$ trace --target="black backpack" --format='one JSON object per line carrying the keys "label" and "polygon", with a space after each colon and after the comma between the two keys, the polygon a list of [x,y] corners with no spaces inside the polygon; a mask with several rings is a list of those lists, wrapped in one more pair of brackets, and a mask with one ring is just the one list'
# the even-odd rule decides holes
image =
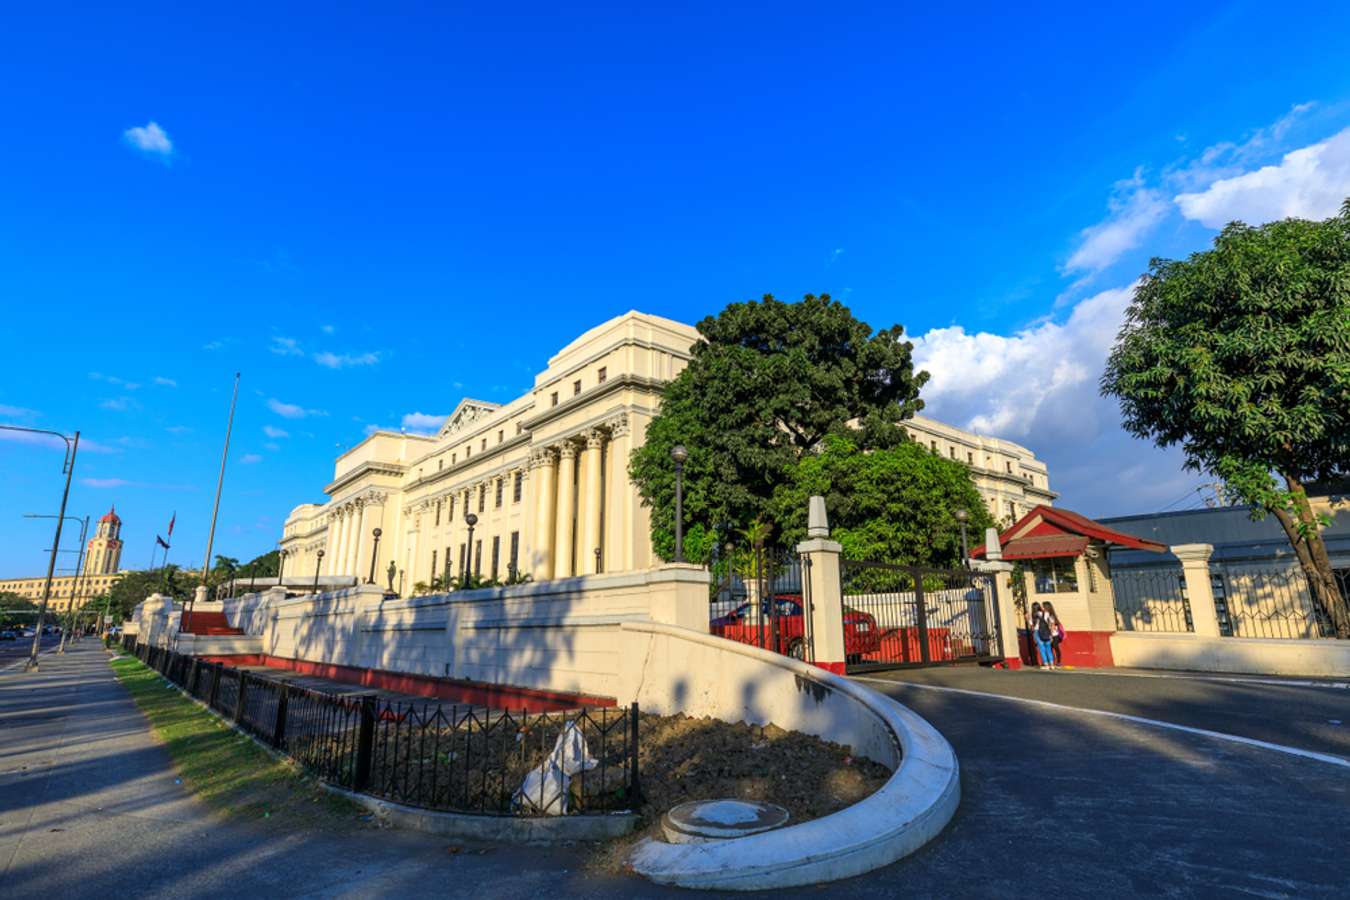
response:
{"label": "black backpack", "polygon": [[1042,640],[1050,640],[1052,637],[1052,631],[1048,617],[1043,612],[1037,621],[1037,637]]}

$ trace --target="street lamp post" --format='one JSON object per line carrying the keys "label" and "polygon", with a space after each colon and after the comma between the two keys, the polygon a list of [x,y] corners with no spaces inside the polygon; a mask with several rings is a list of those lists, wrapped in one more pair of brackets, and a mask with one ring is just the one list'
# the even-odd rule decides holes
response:
{"label": "street lamp post", "polygon": [[288,551],[285,549],[281,549],[279,553],[278,578],[277,585],[281,586],[284,573],[284,566]]}
{"label": "street lamp post", "polygon": [[316,558],[316,565],[313,584],[313,591],[316,595],[318,591],[318,581],[323,558],[325,554],[324,549],[319,549]]}
{"label": "street lamp post", "polygon": [[[74,577],[72,581],[72,587],[69,606],[66,617],[66,626],[62,631],[62,637],[58,650],[58,655],[64,654],[67,640],[74,614],[74,605],[83,585],[87,583],[87,577],[83,571],[83,555],[86,543],[89,520],[89,515],[82,518],[71,516],[65,516],[69,521],[81,522],[81,534]],[[32,514],[24,514],[24,518],[57,518],[53,514]]]}
{"label": "street lamp post", "polygon": [[676,445],[671,452],[671,456],[674,463],[675,479],[675,519],[674,523],[675,533],[675,562],[681,563],[685,562],[683,543],[683,511],[682,480],[684,465],[688,455],[686,448],[682,445]]}
{"label": "street lamp post", "polygon": [[373,529],[373,544],[369,575],[367,584],[375,584],[374,578],[376,569],[376,564],[378,557],[378,546],[382,532],[381,528],[377,527]]}
{"label": "street lamp post", "polygon": [[461,587],[465,587],[468,585],[469,575],[472,571],[473,545],[473,534],[475,526],[479,518],[471,512],[466,514],[465,521],[468,527],[468,532],[462,578]]}
{"label": "street lamp post", "polygon": [[72,475],[79,442],[80,432],[76,431],[72,439],[59,432],[8,425],[0,425],[0,429],[52,435],[65,441],[67,451],[63,466],[66,477],[65,485],[59,511],[54,539],[34,636],[28,661],[25,665],[25,670],[30,671],[37,670],[43,624],[49,601],[57,554],[59,548]]}
{"label": "street lamp post", "polygon": [[962,552],[962,565],[968,565],[969,561],[969,555],[967,541],[967,523],[969,516],[968,510],[959,507],[954,513],[954,517],[959,523],[961,532]]}

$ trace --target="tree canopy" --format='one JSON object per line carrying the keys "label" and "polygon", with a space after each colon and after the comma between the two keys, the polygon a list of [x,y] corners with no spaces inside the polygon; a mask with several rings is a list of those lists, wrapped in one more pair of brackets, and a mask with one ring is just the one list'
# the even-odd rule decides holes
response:
{"label": "tree canopy", "polygon": [[3,590],[0,594],[0,627],[6,627],[14,625],[21,625],[34,626],[37,620],[35,613],[39,608],[39,604],[25,598],[17,593]]}
{"label": "tree canopy", "polygon": [[948,567],[958,566],[962,560],[961,531],[955,512],[962,508],[969,514],[966,527],[970,548],[983,542],[984,529],[996,525],[963,465],[933,453],[910,440],[893,447],[864,453],[849,435],[830,435],[825,438],[823,452],[803,458],[774,499],[775,517],[783,531],[784,544],[788,547],[805,538],[809,496],[818,495],[825,497],[833,539],[841,543],[845,558]]}
{"label": "tree canopy", "polygon": [[1102,379],[1102,393],[1119,399],[1126,431],[1164,446],[1180,445],[1189,468],[1219,474],[1238,497],[1278,517],[1340,636],[1350,638],[1350,616],[1337,589],[1303,484],[1350,471],[1350,203],[1338,215],[1322,222],[1288,219],[1257,227],[1232,222],[1216,239],[1213,248],[1180,260],[1155,259],[1139,284]]}
{"label": "tree canopy", "polygon": [[107,596],[111,596],[112,615],[119,621],[129,616],[133,608],[152,594],[158,592],[170,597],[176,602],[184,603],[191,599],[200,580],[200,571],[181,569],[171,564],[161,568],[127,572],[114,581],[107,595],[90,601],[86,606],[102,610],[107,603]]}
{"label": "tree canopy", "polygon": [[[858,450],[886,449],[902,444],[907,438],[899,423],[923,407],[917,395],[928,375],[913,370],[911,345],[899,324],[877,332],[827,295],[808,295],[796,303],[784,303],[767,294],[762,300],[732,304],[697,323],[700,338],[691,351],[691,363],[664,390],[660,411],[647,428],[645,444],[633,454],[629,470],[652,514],[652,539],[658,555],[673,557],[674,483],[671,449],[679,443],[688,449],[685,477],[686,556],[705,562],[714,543],[763,522],[777,528],[773,499],[803,456],[816,451],[828,434],[849,432]],[[769,540],[781,544],[782,534],[774,533]]]}

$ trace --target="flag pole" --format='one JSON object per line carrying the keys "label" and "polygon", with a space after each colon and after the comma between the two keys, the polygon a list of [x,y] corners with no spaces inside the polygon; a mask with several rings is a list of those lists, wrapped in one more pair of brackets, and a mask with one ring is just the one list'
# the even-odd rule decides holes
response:
{"label": "flag pole", "polygon": [[[201,576],[201,585],[206,586],[208,578],[212,547],[224,477],[240,378],[240,372],[236,373],[220,470],[205,555]],[[195,594],[189,601],[187,617],[184,629],[190,633],[193,609],[195,605]]]}

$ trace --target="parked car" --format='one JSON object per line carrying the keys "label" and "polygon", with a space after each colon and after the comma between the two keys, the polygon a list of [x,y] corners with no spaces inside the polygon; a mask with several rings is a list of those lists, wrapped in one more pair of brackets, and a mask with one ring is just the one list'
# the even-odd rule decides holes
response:
{"label": "parked car", "polygon": [[[778,646],[773,647],[771,609],[769,601],[761,601],[758,613],[747,601],[728,613],[710,620],[710,633],[729,639],[769,649],[797,659],[805,659],[806,653],[804,615],[799,594],[778,594],[773,599],[778,615]],[[843,615],[846,659],[855,660],[878,649],[880,645],[879,632],[874,618],[869,613],[845,607]]]}
{"label": "parked car", "polygon": [[0,629],[0,640],[9,641],[17,640],[18,636],[12,629]]}

